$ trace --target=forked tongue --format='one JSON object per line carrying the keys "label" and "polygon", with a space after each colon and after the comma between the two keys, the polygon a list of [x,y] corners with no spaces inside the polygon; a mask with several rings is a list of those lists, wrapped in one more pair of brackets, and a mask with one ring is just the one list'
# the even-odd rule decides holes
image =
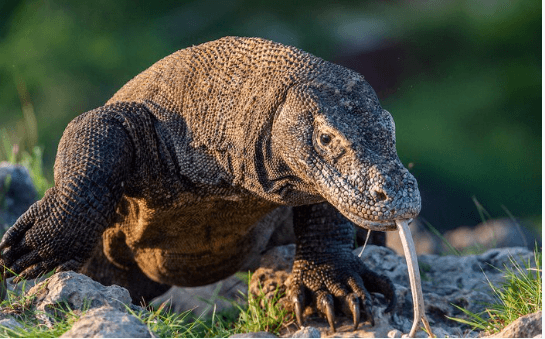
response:
{"label": "forked tongue", "polygon": [[414,338],[421,320],[430,337],[434,337],[430,326],[425,314],[423,296],[419,269],[415,247],[408,224],[409,224],[408,220],[404,219],[400,220],[395,220],[400,237],[407,263],[413,301],[414,311],[414,318],[412,327],[408,336]]}

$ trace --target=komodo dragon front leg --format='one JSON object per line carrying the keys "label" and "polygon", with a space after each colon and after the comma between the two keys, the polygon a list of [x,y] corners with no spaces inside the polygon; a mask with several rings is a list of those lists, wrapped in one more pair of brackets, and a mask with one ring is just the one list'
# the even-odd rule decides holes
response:
{"label": "komodo dragon front leg", "polygon": [[302,325],[302,315],[304,307],[311,304],[326,317],[333,331],[335,331],[335,309],[340,311],[353,319],[354,331],[358,326],[361,314],[368,324],[374,325],[374,319],[372,313],[370,292],[378,292],[384,295],[389,301],[386,312],[390,312],[396,304],[394,285],[387,277],[368,270],[359,258],[352,253],[353,243],[353,225],[328,203],[307,205],[294,208],[294,230],[298,241],[295,260],[292,272],[293,276],[292,283],[288,291],[288,298],[293,302],[298,323]]}
{"label": "komodo dragon front leg", "polygon": [[55,186],[46,191],[44,198],[32,205],[5,234],[0,245],[0,249],[4,250],[0,264],[10,268],[5,277],[18,273],[17,281],[21,278],[32,278],[52,270],[77,270],[88,259],[106,227],[111,223],[114,217],[117,203],[123,194],[123,183],[127,178],[132,167],[132,143],[125,129],[120,115],[111,109],[100,108],[81,115],[72,121],[68,126],[61,141],[55,164]]}

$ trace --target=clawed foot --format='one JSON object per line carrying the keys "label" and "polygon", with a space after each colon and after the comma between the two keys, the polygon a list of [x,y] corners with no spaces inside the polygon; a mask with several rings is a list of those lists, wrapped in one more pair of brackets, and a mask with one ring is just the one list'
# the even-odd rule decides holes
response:
{"label": "clawed foot", "polygon": [[333,332],[335,332],[336,312],[341,312],[353,320],[353,330],[357,330],[360,320],[373,327],[375,323],[372,311],[371,296],[370,292],[377,292],[382,294],[390,301],[385,312],[390,312],[396,304],[394,285],[387,277],[375,273],[367,269],[357,257],[350,253],[343,256],[342,260],[335,260],[329,263],[325,262],[319,263],[301,259],[296,259],[294,263],[292,284],[288,288],[288,298],[293,304],[296,317],[299,326],[303,325],[303,311],[308,306],[313,306],[326,318]]}
{"label": "clawed foot", "polygon": [[76,270],[81,267],[97,240],[99,233],[96,229],[87,230],[81,225],[92,224],[83,212],[84,208],[75,203],[63,203],[61,194],[57,194],[57,190],[52,188],[46,192],[45,197],[30,207],[5,234],[0,243],[0,265],[3,269],[2,278],[8,278],[17,275],[13,282],[17,282],[23,279],[32,279],[54,270],[56,272],[70,270]]}

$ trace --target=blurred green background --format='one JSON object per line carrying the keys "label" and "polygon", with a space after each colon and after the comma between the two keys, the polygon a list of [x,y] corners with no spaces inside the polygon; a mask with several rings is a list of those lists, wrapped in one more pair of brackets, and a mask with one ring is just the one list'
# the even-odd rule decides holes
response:
{"label": "blurred green background", "polygon": [[462,225],[476,225],[480,220],[473,196],[495,217],[507,216],[502,207],[541,230],[542,199],[541,186],[541,1],[339,1],[332,3],[317,0],[292,2],[202,0],[198,1],[161,1],[109,0],[85,1],[59,0],[17,1],[3,0],[0,4],[0,125],[20,148],[29,150],[35,145],[44,146],[45,173],[52,180],[52,170],[57,144],[68,122],[81,113],[101,105],[127,81],[156,61],[178,49],[228,35],[257,36],[296,46],[323,58],[346,66],[362,73],[376,90],[384,107],[392,113],[396,122],[398,154],[419,180],[423,200],[422,216],[437,228],[443,230]]}

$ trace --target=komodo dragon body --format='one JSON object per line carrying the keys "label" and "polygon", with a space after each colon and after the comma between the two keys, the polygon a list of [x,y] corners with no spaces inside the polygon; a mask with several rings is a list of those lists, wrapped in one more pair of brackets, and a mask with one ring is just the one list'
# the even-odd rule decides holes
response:
{"label": "komodo dragon body", "polygon": [[357,327],[361,313],[372,323],[370,292],[381,292],[390,300],[390,310],[395,301],[393,285],[388,279],[369,270],[352,253],[353,227],[342,215],[359,226],[373,230],[393,230],[395,220],[415,217],[420,212],[420,196],[415,179],[402,165],[396,153],[394,123],[390,114],[381,107],[374,91],[361,75],[294,48],[258,38],[228,37],[181,50],[161,60],[128,82],[103,106],[76,117],[67,127],[60,142],[55,164],[55,186],[27,211],[5,235],[0,246],[3,264],[26,277],[33,277],[55,268],[59,270],[78,269],[102,282],[127,286],[134,298],[150,298],[164,291],[169,285],[192,286],[207,284],[229,276],[241,268],[252,249],[265,244],[288,206],[293,206],[293,227],[298,241],[292,283],[288,291],[300,322],[302,308],[312,303],[333,323],[335,307],[352,316]]}

